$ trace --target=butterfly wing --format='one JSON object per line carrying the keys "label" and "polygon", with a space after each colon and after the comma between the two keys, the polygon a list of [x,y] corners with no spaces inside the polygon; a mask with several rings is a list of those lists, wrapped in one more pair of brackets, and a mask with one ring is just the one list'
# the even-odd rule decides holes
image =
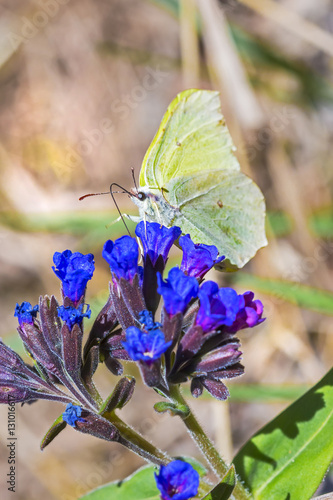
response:
{"label": "butterfly wing", "polygon": [[241,267],[255,254],[258,249],[266,244],[264,224],[265,210],[263,195],[253,181],[240,171],[240,166],[233,152],[235,148],[221,112],[219,96],[219,92],[199,90],[188,90],[179,94],[170,105],[155,137],[145,156],[140,174],[140,186],[148,187],[153,192],[162,192],[165,199],[170,205],[180,210],[174,223],[180,225],[184,234],[189,232],[194,242],[216,245],[221,253],[235,266]]}
{"label": "butterfly wing", "polygon": [[140,186],[147,186],[151,188],[165,188],[168,181],[176,177],[192,176],[195,172],[208,171],[218,168],[226,173],[230,171],[239,171],[240,167],[236,158],[231,152],[234,148],[231,137],[225,125],[220,106],[219,93],[215,91],[204,91],[191,89],[181,93],[173,100],[164,116],[158,131],[153,140],[144,158],[140,174]]}
{"label": "butterfly wing", "polygon": [[175,179],[169,183],[169,200],[172,206],[179,206],[180,212],[178,224],[186,235],[188,232],[195,243],[214,244],[219,250],[220,254],[225,255],[226,260],[221,263],[224,269],[242,268],[255,254],[258,249],[267,244],[265,233],[265,203],[261,192],[254,182],[241,172],[231,172],[226,175],[217,170],[212,172],[198,172],[190,178]]}

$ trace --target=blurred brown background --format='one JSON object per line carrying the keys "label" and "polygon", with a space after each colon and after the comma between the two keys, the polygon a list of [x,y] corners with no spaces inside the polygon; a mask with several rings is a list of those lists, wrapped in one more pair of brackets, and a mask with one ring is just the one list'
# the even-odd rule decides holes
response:
{"label": "blurred brown background", "polygon": [[[131,166],[138,177],[142,158],[170,101],[180,91],[191,87],[220,89],[222,108],[235,142],[243,170],[254,178],[265,194],[270,215],[268,229],[270,243],[243,270],[255,277],[282,278],[313,287],[307,310],[291,304],[282,293],[256,293],[265,303],[267,320],[260,328],[242,333],[246,375],[239,382],[304,386],[316,382],[331,365],[333,350],[332,318],[311,308],[311,297],[316,301],[317,288],[333,291],[332,268],[333,223],[331,146],[333,127],[332,61],[333,51],[333,3],[328,0],[243,0],[181,0],[0,0],[0,311],[1,315],[0,336],[23,355],[22,346],[16,333],[15,304],[26,299],[36,304],[39,294],[59,294],[59,284],[51,269],[53,252],[69,249],[95,253],[97,269],[86,296],[95,313],[105,297],[109,273],[100,256],[104,240],[122,235],[122,224],[106,227],[116,216],[110,197],[104,196],[77,201],[86,192],[107,191],[110,182],[118,182],[126,188],[132,187]],[[54,419],[63,411],[62,405],[40,402],[17,409],[18,440],[17,499],[71,500],[108,481],[125,477],[143,462],[115,444],[104,443],[67,429],[41,454],[38,443]],[[268,401],[217,403],[207,399],[192,402],[206,428],[228,460],[249,436],[287,405],[288,396]],[[129,422],[169,453],[200,456],[176,418],[154,414],[151,406],[157,398],[139,384],[132,402],[124,410]],[[4,479],[8,467],[6,446],[7,408],[1,407],[0,439],[1,499],[12,498]],[[96,379],[103,395],[107,396],[115,379],[101,366]],[[126,195],[117,195],[122,212],[135,213]],[[249,288],[245,279],[236,286],[239,292]],[[228,283],[236,277],[217,277],[222,283]],[[303,288],[293,285],[296,294]]]}

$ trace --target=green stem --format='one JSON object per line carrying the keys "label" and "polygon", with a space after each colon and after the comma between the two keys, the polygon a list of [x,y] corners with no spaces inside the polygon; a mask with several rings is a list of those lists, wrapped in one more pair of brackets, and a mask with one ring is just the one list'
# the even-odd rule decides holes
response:
{"label": "green stem", "polygon": [[[189,410],[181,417],[191,436],[205,457],[217,476],[221,479],[225,476],[229,469],[228,465],[221,457],[211,441],[208,437],[195,417],[192,411],[183,397],[177,385],[172,385],[168,396],[170,400],[179,406],[185,407]],[[236,500],[249,500],[253,498],[250,494],[244,487],[238,479],[237,479],[233,494]]]}
{"label": "green stem", "polygon": [[157,465],[165,464],[173,460],[168,455],[156,447],[122,420],[113,412],[103,413],[103,418],[109,420],[112,424],[116,426],[120,433],[120,437],[118,442],[122,444],[149,462],[151,462]]}
{"label": "green stem", "polygon": [[[122,420],[113,412],[103,413],[103,417],[110,421],[114,425],[116,426],[120,433],[120,438],[118,442],[149,462],[151,462],[157,465],[166,464],[173,460],[172,458],[148,441]],[[204,481],[201,480],[198,493],[200,498],[207,494],[212,489],[212,485]]]}

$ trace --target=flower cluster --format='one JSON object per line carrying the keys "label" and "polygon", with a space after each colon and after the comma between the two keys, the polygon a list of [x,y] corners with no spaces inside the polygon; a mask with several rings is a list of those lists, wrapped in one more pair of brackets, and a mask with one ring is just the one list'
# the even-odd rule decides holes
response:
{"label": "flower cluster", "polygon": [[[205,387],[217,399],[226,399],[229,393],[222,380],[242,375],[244,368],[240,363],[241,353],[239,349],[240,344],[235,335],[241,329],[254,326],[262,322],[263,307],[259,300],[255,300],[252,291],[238,296],[236,291],[228,287],[219,288],[215,282],[209,281],[203,282],[206,273],[223,259],[214,246],[194,244],[189,235],[179,237],[181,231],[178,227],[167,228],[156,223],[140,222],[136,229],[143,251],[143,269],[138,265],[139,245],[133,237],[125,236],[113,242],[109,241],[105,244],[103,254],[110,266],[112,281],[110,285],[110,306],[113,310],[116,320],[112,331],[100,338],[100,348],[107,364],[115,374],[120,372],[116,361],[131,360],[138,363],[143,379],[147,385],[168,392],[171,384],[178,384],[191,379],[192,396],[198,397]],[[183,254],[180,267],[171,268],[165,280],[163,274],[171,246],[178,238]],[[161,323],[156,323],[153,318],[161,297],[163,302]]]}
{"label": "flower cluster", "polygon": [[[45,399],[60,401],[68,406],[46,435],[41,447],[46,446],[67,424],[82,432],[87,432],[103,439],[120,440],[119,431],[109,418],[113,411],[124,406],[132,396],[135,380],[129,377],[122,377],[110,396],[104,403],[93,381],[93,376],[101,361],[113,373],[119,376],[123,373],[122,361],[132,361],[137,363],[145,383],[167,397],[173,386],[190,380],[193,397],[200,396],[204,388],[215,397],[222,400],[228,398],[228,391],[222,380],[242,375],[240,344],[235,334],[242,329],[262,323],[263,305],[250,291],[239,296],[232,288],[220,287],[213,281],[204,281],[205,274],[223,259],[214,246],[194,244],[189,235],[182,236],[179,227],[166,228],[157,223],[140,222],[135,230],[142,250],[143,267],[139,265],[140,249],[137,240],[129,236],[124,236],[115,241],[106,241],[102,254],[111,269],[110,293],[107,302],[98,314],[83,347],[83,320],[91,315],[90,306],[85,303],[86,287],[94,272],[94,258],[92,254],[73,253],[69,250],[55,253],[53,270],[61,281],[62,304],[53,296],[40,297],[39,305],[32,306],[28,301],[16,306],[15,315],[18,319],[18,332],[33,363],[30,367],[21,357],[0,341],[0,403],[7,403],[9,395],[17,402]],[[171,268],[165,278],[164,274],[170,249],[177,240],[183,252],[180,266]],[[179,495],[172,495],[163,487],[165,475],[161,471],[158,482],[163,498],[186,498],[181,481],[175,488]],[[162,298],[161,321],[155,321],[155,314]],[[179,477],[187,474],[179,468]]]}

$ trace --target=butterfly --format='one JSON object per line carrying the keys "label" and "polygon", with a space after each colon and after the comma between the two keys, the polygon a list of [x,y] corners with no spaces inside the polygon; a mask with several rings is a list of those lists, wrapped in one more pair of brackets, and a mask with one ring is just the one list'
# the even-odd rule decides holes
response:
{"label": "butterfly", "polygon": [[241,172],[239,162],[234,154],[235,148],[221,111],[219,92],[213,91],[190,89],[182,92],[172,101],[163,118],[160,126],[143,160],[139,178],[139,185],[131,198],[139,210],[139,220],[156,221],[168,227],[176,225],[182,229],[183,234],[189,234],[194,242],[215,245],[226,258],[222,263],[225,270],[230,270],[243,267],[255,254],[257,250],[267,244],[265,233],[265,203],[263,195],[257,185],[247,176]]}

